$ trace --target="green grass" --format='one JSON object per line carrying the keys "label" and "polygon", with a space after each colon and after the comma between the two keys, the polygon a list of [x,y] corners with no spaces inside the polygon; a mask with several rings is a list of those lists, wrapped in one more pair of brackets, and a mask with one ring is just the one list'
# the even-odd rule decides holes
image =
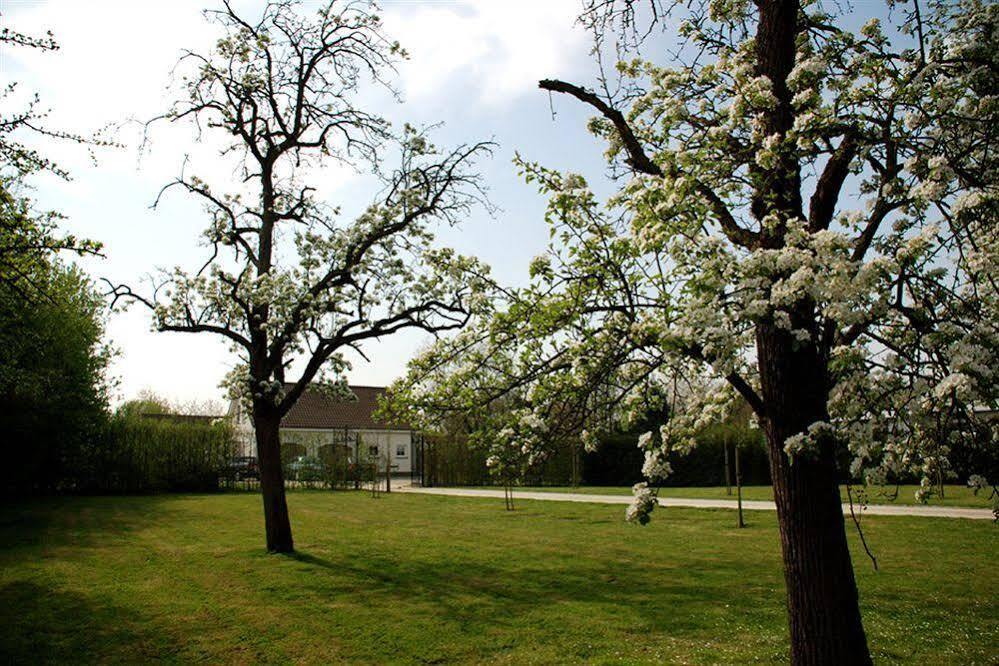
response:
{"label": "green grass", "polygon": [[[991,508],[990,491],[980,491],[977,496],[969,487],[955,485],[946,485],[943,499],[933,495],[926,504],[930,506],[948,506],[986,508]],[[875,504],[919,505],[914,495],[918,485],[902,485],[895,496],[895,486],[884,488],[870,488],[866,490],[867,503]],[[736,499],[736,489],[732,486],[732,494],[728,496],[725,486],[719,487],[667,487],[660,490],[660,497],[711,499]],[[551,486],[547,487],[519,487],[515,490],[612,495],[632,495],[631,487],[610,486],[606,487],[595,486],[565,487]],[[772,488],[768,486],[743,486],[743,500],[773,500]],[[847,492],[844,486],[841,490],[843,501],[847,502]],[[858,501],[859,496],[856,487],[854,492],[854,501]]]}
{"label": "green grass", "polygon": [[[704,663],[787,662],[783,581],[774,514],[752,513],[748,529],[736,530],[730,510],[665,509],[644,529],[623,523],[621,506],[519,501],[515,512],[504,512],[501,501],[397,494],[375,499],[363,493],[291,492],[289,500],[299,553],[291,557],[262,553],[260,498],[254,494],[52,499],[0,507],[0,662],[124,662],[469,663]],[[875,657],[883,663],[992,663],[999,651],[999,579],[995,575],[999,529],[989,521],[866,516],[863,524],[882,569],[875,573],[850,532],[867,630]]]}

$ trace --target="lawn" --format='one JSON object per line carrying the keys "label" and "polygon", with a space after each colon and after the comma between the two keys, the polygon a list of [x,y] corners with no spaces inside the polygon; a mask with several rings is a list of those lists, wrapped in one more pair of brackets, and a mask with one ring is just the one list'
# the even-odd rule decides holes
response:
{"label": "lawn", "polygon": [[[990,490],[980,491],[977,495],[968,487],[957,485],[946,485],[943,498],[934,495],[927,502],[927,506],[943,506],[991,508]],[[919,505],[914,495],[918,485],[901,485],[896,495],[894,486],[883,488],[866,488],[866,499],[869,504]],[[667,487],[660,490],[660,497],[711,499],[736,499],[736,490],[734,485],[731,489],[731,495],[727,494],[725,486],[719,487]],[[517,487],[516,490],[610,495],[632,495],[631,487],[611,486],[581,486],[576,488],[556,486],[538,487]],[[773,495],[771,486],[743,486],[742,495],[744,500],[773,500]],[[858,488],[864,491],[864,487],[856,487],[853,491],[855,503],[859,500]],[[847,503],[847,491],[843,486],[841,493],[843,501]]]}
{"label": "lawn", "polygon": [[[553,663],[682,663],[785,662],[787,657],[784,598],[774,514],[753,513],[747,530],[736,530],[727,511],[667,509],[645,528],[624,524],[620,506],[520,501],[516,512],[504,512],[501,501],[397,494],[375,499],[364,493],[300,491],[289,497],[299,553],[293,557],[262,553],[260,499],[254,493],[49,499],[0,507],[0,662],[246,662]],[[995,575],[999,529],[989,521],[866,516],[863,525],[882,569],[875,573],[850,532],[867,629],[877,660],[913,663],[992,663],[999,652],[999,579]]]}

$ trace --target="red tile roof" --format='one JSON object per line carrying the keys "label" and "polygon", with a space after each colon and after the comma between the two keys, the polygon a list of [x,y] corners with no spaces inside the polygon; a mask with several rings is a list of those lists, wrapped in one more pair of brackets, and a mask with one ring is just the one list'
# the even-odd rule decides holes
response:
{"label": "red tile roof", "polygon": [[378,397],[386,391],[385,387],[350,386],[351,391],[357,396],[357,401],[336,401],[312,389],[307,389],[282,420],[282,427],[289,428],[324,429],[364,429],[409,430],[407,425],[390,424],[375,420],[373,414],[378,406]]}

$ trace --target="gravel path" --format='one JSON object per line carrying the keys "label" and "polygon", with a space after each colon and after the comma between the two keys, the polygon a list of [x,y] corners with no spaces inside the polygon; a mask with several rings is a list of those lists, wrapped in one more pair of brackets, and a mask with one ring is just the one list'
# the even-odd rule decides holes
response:
{"label": "gravel path", "polygon": [[[954,507],[898,505],[869,504],[863,512],[868,515],[913,516],[992,520],[994,514],[988,509]],[[551,492],[514,491],[514,498],[536,500],[597,503],[604,504],[629,504],[632,497],[623,495],[603,495]],[[425,488],[410,486],[402,486],[394,489],[401,492],[462,497],[503,498],[504,494],[502,490],[452,488]],[[666,497],[659,499],[659,505],[666,507],[679,507],[721,509],[737,509],[736,500],[703,499]],[[743,509],[751,511],[776,511],[774,503],[769,501],[743,501]],[[843,504],[844,513],[849,513],[849,505]]]}

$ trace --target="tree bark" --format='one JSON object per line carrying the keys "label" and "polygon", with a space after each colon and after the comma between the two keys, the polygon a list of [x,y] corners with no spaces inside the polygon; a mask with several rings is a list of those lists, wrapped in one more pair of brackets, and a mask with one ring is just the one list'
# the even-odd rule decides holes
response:
{"label": "tree bark", "polygon": [[280,415],[276,408],[255,403],[253,417],[257,448],[265,523],[266,545],[268,552],[289,553],[294,551],[292,534],[286,500],[283,472],[281,463],[279,430],[280,422]]}
{"label": "tree bark", "polygon": [[795,345],[789,332],[768,324],[761,324],[757,330],[757,350],[763,396],[768,411],[763,423],[768,443],[769,460],[778,517],[786,583],[792,663],[797,665],[830,664],[870,664],[871,660],[860,614],[858,593],[846,537],[832,442],[823,442],[815,453],[797,455],[792,463],[783,449],[786,438],[805,430],[811,423],[828,420],[825,366],[810,345]]}
{"label": "tree bark", "polygon": [[743,513],[741,476],[739,452],[739,447],[737,443],[734,447],[735,476],[737,491],[737,505],[738,513],[737,524],[738,528],[745,528],[744,516]]}
{"label": "tree bark", "polygon": [[[769,460],[778,518],[786,582],[792,664],[871,664],[859,608],[859,599],[847,542],[832,441],[819,442],[815,451],[796,455],[793,464],[783,449],[787,438],[807,430],[812,423],[828,421],[827,405],[829,385],[826,361],[818,352],[815,342],[796,342],[789,331],[765,320],[756,326],[757,358],[764,409],[761,419],[768,444]],[[793,126],[795,113],[787,78],[795,63],[800,29],[800,0],[760,0],[755,45],[757,74],[769,78],[777,104],[765,113],[764,134],[785,137]],[[782,223],[763,231],[761,247],[783,248],[787,221],[802,216],[800,165],[794,151],[782,151],[772,169],[751,168],[755,189],[750,208],[757,221],[774,214]],[[818,340],[814,304],[805,300],[788,312],[793,328],[809,331],[812,341]]]}
{"label": "tree bark", "polygon": [[727,438],[723,440],[724,464],[724,474],[726,486],[726,494],[731,497],[731,479],[729,461],[729,445]]}

